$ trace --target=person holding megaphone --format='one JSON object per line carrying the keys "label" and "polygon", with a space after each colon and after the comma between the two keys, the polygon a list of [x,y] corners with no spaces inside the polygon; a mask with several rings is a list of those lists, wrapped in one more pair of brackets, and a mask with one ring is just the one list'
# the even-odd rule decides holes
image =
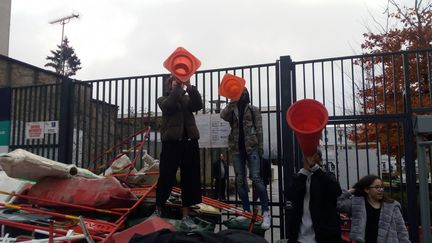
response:
{"label": "person holding megaphone", "polygon": [[180,167],[180,184],[182,191],[181,195],[182,203],[182,217],[181,228],[188,231],[196,229],[198,227],[189,215],[190,210],[189,207],[202,202],[200,170],[200,160],[198,140],[200,136],[195,120],[194,113],[202,109],[203,105],[201,95],[195,86],[191,85],[190,79],[198,68],[200,67],[201,63],[195,56],[182,47],[178,47],[163,63],[164,67],[172,73],[165,81],[165,89],[167,89],[163,96],[157,99],[157,103],[162,112],[162,121],[160,127],[160,133],[162,144],[162,149],[160,154],[159,175],[156,191],[156,209],[152,216],[161,216],[161,210],[169,197],[176,178],[177,169]]}
{"label": "person holding megaphone", "polygon": [[201,203],[201,195],[200,162],[198,139],[200,135],[196,125],[193,112],[201,110],[203,106],[201,96],[196,87],[192,86],[189,80],[183,82],[174,76],[170,76],[166,81],[167,88],[169,89],[162,97],[157,98],[157,103],[162,111],[162,122],[160,128],[162,147],[160,158],[160,172],[156,190],[156,210],[153,216],[161,216],[161,209],[170,195],[176,178],[176,173],[179,166],[182,194],[182,212],[183,216],[182,223],[183,228],[190,230],[195,229],[197,226],[189,216],[189,207],[196,204]]}
{"label": "person holding megaphone", "polygon": [[302,151],[303,159],[303,166],[296,175],[294,175],[293,181],[285,192],[285,196],[287,201],[287,212],[289,216],[287,221],[288,229],[288,243],[337,243],[341,242],[341,236],[339,222],[339,215],[337,211],[337,199],[341,193],[341,188],[333,173],[326,171],[322,166],[322,151],[318,148],[320,138],[323,130],[327,124],[328,120],[328,113],[325,106],[316,100],[310,99],[303,99],[292,104],[288,110],[286,117],[288,125],[294,131],[298,143]]}
{"label": "person holding megaphone", "polygon": [[339,223],[339,216],[337,212],[337,199],[342,192],[340,186],[333,173],[325,171],[322,167],[322,152],[318,149],[316,153],[312,155],[304,156],[303,161],[303,166],[294,178],[291,186],[286,191],[286,198],[289,206],[288,237],[288,243],[295,243],[300,242],[303,243],[337,243],[341,242],[341,235]]}
{"label": "person holding megaphone", "polygon": [[[241,78],[226,73],[218,90],[220,95],[230,98],[231,100],[225,108],[220,113],[221,118],[230,123],[231,131],[228,139],[229,149],[232,155],[238,193],[242,203],[243,210],[250,212],[250,203],[248,193],[246,174],[246,160],[251,179],[256,190],[261,203],[263,220],[260,228],[267,229],[271,227],[271,218],[269,210],[267,191],[263,181],[261,170],[261,157],[263,153],[263,142],[262,119],[260,112],[258,108],[250,104],[250,99],[248,90],[244,87],[245,81]],[[248,220],[243,216],[238,216],[236,220],[242,222]]]}

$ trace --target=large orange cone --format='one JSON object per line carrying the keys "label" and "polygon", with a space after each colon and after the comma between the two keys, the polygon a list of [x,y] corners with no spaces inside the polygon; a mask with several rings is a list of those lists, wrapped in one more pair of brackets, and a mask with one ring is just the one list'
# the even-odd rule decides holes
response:
{"label": "large orange cone", "polygon": [[324,105],[317,101],[312,99],[303,99],[292,104],[289,108],[286,114],[286,119],[288,124],[294,131],[298,142],[303,152],[304,156],[309,156],[314,155],[317,151],[317,147],[319,144],[319,139],[320,139],[322,130],[326,125],[328,121],[328,114],[327,110]]}
{"label": "large orange cone", "polygon": [[182,47],[178,47],[163,63],[164,67],[167,69],[176,77],[181,81],[184,82],[190,79],[190,78],[196,71],[201,65],[200,60],[193,55]]}
{"label": "large orange cone", "polygon": [[219,87],[219,96],[223,96],[235,101],[239,100],[242,94],[246,82],[243,78],[239,77],[229,74],[225,74]]}

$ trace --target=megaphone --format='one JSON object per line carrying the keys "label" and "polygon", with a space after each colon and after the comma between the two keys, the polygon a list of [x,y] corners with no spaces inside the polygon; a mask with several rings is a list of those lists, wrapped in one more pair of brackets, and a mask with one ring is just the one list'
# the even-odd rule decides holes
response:
{"label": "megaphone", "polygon": [[228,74],[225,74],[219,87],[219,96],[223,96],[235,101],[239,100],[242,94],[246,82],[243,78],[233,75],[226,73]]}
{"label": "megaphone", "polygon": [[322,130],[326,125],[328,121],[328,112],[324,105],[317,101],[312,99],[303,99],[292,104],[289,108],[286,114],[286,119],[288,124],[291,129],[293,129],[304,156],[310,156],[314,155],[317,151]]}
{"label": "megaphone", "polygon": [[190,78],[196,71],[201,65],[200,60],[193,55],[182,47],[179,47],[164,61],[163,66],[171,72],[173,76],[177,77],[180,81],[184,82],[190,79]]}

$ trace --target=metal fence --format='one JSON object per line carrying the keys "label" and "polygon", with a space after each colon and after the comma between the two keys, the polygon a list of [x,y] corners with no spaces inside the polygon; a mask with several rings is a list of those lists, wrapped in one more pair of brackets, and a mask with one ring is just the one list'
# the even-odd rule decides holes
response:
{"label": "metal fence", "polygon": [[12,88],[11,107],[11,135],[9,149],[12,150],[19,148],[21,148],[36,154],[56,160],[59,160],[58,152],[59,144],[59,137],[58,133],[48,134],[41,139],[26,139],[26,125],[28,122],[45,121],[59,121],[60,117],[60,84],[54,84],[50,85],[43,85]]}
{"label": "metal fence", "polygon": [[[372,173],[382,177],[389,195],[402,203],[404,215],[410,226],[410,236],[413,242],[418,242],[419,217],[416,185],[417,175],[412,117],[416,114],[426,114],[431,112],[431,50],[391,53],[343,57],[296,62],[288,56],[283,56],[274,63],[199,71],[191,79],[191,83],[196,86],[202,95],[204,109],[195,115],[217,114],[227,103],[226,98],[218,96],[218,88],[224,74],[229,73],[246,78],[251,97],[251,103],[260,108],[263,116],[264,144],[264,159],[271,161],[274,169],[273,182],[268,186],[273,220],[272,229],[266,233],[266,238],[272,242],[285,237],[287,216],[284,212],[284,190],[291,182],[292,177],[302,165],[301,152],[293,134],[285,122],[285,112],[292,103],[302,98],[312,98],[322,102],[329,110],[329,122],[323,133],[321,144],[325,151],[325,168],[334,172],[343,188],[348,188],[364,175]],[[165,74],[154,75],[117,78],[81,82],[65,79],[57,84],[17,88],[13,88],[12,98],[11,149],[24,148],[43,156],[95,170],[104,170],[103,164],[117,153],[141,141],[143,137],[138,136],[131,143],[114,151],[107,151],[112,146],[145,126],[151,126],[152,132],[145,148],[152,157],[159,158],[160,140],[158,130],[161,114],[155,100],[163,94]],[[211,165],[222,152],[230,163],[231,158],[226,148],[201,148],[201,170],[204,195],[211,195],[211,190],[214,186],[211,177]],[[50,135],[38,140],[25,140],[25,124],[30,121],[60,121],[59,133]],[[228,185],[230,192],[235,192],[233,180],[234,176],[231,169]],[[240,205],[237,194],[233,193],[228,198],[228,202]],[[140,168],[144,165],[141,159],[136,166]],[[427,169],[431,170],[429,158]],[[260,204],[253,200],[254,205]]]}
{"label": "metal fence", "polygon": [[[376,174],[382,177],[389,196],[400,201],[403,207],[403,211],[409,225],[410,236],[413,242],[418,242],[418,233],[419,215],[417,198],[418,194],[416,183],[418,175],[417,162],[415,155],[415,143],[413,139],[413,128],[412,119],[414,115],[432,112],[431,93],[431,54],[429,49],[403,52],[353,56],[296,62],[291,61],[289,57],[281,57],[282,83],[282,97],[288,97],[282,103],[282,111],[286,110],[296,99],[311,98],[321,101],[329,112],[329,122],[323,134],[322,145],[325,149],[326,168],[334,171],[343,188],[349,188],[361,177],[368,174]],[[301,167],[301,154],[290,129],[283,123],[284,153],[283,160],[284,174],[288,175]],[[290,176],[285,179],[285,186],[290,183]],[[430,160],[428,160],[428,173],[430,179]]]}
{"label": "metal fence", "polygon": [[[84,105],[82,109],[91,109],[96,120],[94,129],[84,129],[90,127],[87,120],[76,116],[74,122],[74,137],[80,137],[81,132],[84,139],[80,139],[76,146],[85,148],[94,143],[92,138],[98,139],[99,148],[94,146],[90,154],[85,151],[77,154],[75,163],[82,164],[86,161],[92,161],[92,156],[101,153],[121,138],[131,134],[145,126],[150,126],[152,130],[150,138],[146,145],[146,150],[152,156],[158,159],[161,148],[158,126],[162,112],[156,104],[156,99],[163,95],[165,75],[142,76],[88,81],[86,83],[91,85],[93,94],[92,98],[104,104],[108,104],[118,107],[118,111],[112,111],[112,115],[116,117],[111,124],[102,119],[100,114],[107,114],[103,109]],[[251,103],[261,109],[263,119],[264,140],[264,158],[271,161],[275,165],[274,173],[281,173],[277,166],[280,160],[281,149],[280,145],[280,123],[277,118],[280,114],[277,109],[278,102],[276,98],[277,74],[276,63],[200,71],[191,78],[191,83],[197,87],[202,96],[204,109],[198,112],[197,116],[219,113],[227,102],[226,98],[218,96],[218,88],[224,74],[229,73],[244,77],[248,82],[247,86],[250,91]],[[231,156],[226,148],[215,148],[207,147],[200,149],[202,182],[204,195],[213,196],[212,163],[218,159],[220,153],[224,154],[230,164]],[[276,175],[274,180],[269,186],[270,200],[274,221],[273,230],[268,233],[267,238],[272,241],[280,238],[280,225],[279,220],[282,202],[280,186],[281,181],[276,179],[283,175]],[[239,205],[239,200],[236,193],[233,169],[228,171],[227,192],[229,196],[226,201]],[[87,113],[77,111],[77,107],[81,107],[83,102],[78,100],[72,102],[75,106],[74,114]],[[96,133],[104,130],[103,126],[112,128],[111,132],[99,132],[105,136],[102,140]],[[95,162],[89,166],[96,168],[107,158]],[[260,205],[251,198],[252,205]],[[132,144],[140,142],[139,137]],[[142,160],[137,167],[142,168]]]}

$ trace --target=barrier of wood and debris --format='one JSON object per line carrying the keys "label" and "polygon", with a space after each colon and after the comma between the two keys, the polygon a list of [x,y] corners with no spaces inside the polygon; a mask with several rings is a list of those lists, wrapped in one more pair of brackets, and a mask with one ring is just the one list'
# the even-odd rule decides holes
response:
{"label": "barrier of wood and debris", "polygon": [[[53,242],[64,241],[71,242],[75,241],[98,242],[128,242],[135,233],[144,234],[166,229],[173,231],[179,230],[179,220],[154,217],[149,217],[154,207],[155,201],[155,190],[159,173],[157,161],[142,152],[145,143],[149,136],[150,128],[144,128],[123,140],[96,158],[97,161],[129,144],[131,140],[137,136],[144,136],[141,142],[123,150],[103,164],[107,168],[102,174],[98,175],[87,169],[60,163],[31,153],[22,149],[18,149],[4,155],[0,156],[0,166],[4,169],[0,173],[0,217],[1,233],[0,242]],[[203,196],[201,205],[193,207],[197,212],[205,212],[219,216],[222,211],[236,215],[241,215],[251,219],[249,226],[249,231],[253,230],[256,221],[262,220],[261,216],[254,213],[245,212],[240,208]],[[174,188],[172,197],[176,200],[168,201],[167,206],[178,209],[182,204],[177,201],[182,197],[180,188]],[[208,227],[212,223],[198,217],[198,223],[202,229],[214,230],[214,226]],[[144,170],[136,171],[135,164],[142,157],[147,163]],[[127,156],[132,150],[134,152],[132,160]]]}

